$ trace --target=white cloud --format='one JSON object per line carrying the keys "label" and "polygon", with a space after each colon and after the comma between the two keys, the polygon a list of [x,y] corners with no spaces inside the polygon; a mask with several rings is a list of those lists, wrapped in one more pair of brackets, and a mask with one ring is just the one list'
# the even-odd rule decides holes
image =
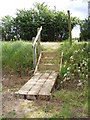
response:
{"label": "white cloud", "polygon": [[78,24],[77,26],[73,28],[72,33],[72,37],[74,38],[76,38],[74,37],[79,38],[80,34],[80,26]]}
{"label": "white cloud", "polygon": [[[67,12],[67,11],[69,8],[72,14],[72,16],[76,16],[82,19],[86,17],[87,17],[88,11],[87,2],[82,2],[82,0],[73,0],[75,1],[69,0],[1,0],[0,3],[0,17],[2,17],[9,14],[9,15],[13,16],[12,15],[14,16],[16,12],[17,9],[24,9],[22,8],[28,9],[32,7],[33,3],[38,2],[42,3],[43,2],[44,2],[50,6],[52,9],[55,5],[56,7],[56,9],[62,11],[64,10],[66,14]],[[84,9],[85,11],[83,11],[83,7]],[[86,13],[84,12],[86,11]]]}

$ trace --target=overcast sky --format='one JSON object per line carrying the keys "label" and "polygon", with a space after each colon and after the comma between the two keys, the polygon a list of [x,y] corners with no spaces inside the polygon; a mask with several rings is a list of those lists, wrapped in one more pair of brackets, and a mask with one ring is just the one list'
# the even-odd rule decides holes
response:
{"label": "overcast sky", "polygon": [[[0,18],[6,16],[4,15],[9,15],[14,17],[16,13],[16,10],[19,9],[23,9],[25,8],[26,10],[32,7],[34,6],[32,5],[36,2],[37,2],[41,3],[44,2],[49,5],[51,9],[55,8],[53,7],[56,6],[56,10],[63,11],[66,13],[67,13],[67,10],[70,10],[72,16],[75,16],[81,19],[84,19],[88,17],[88,5],[87,0],[0,0]],[[78,37],[79,35],[78,33],[79,27],[76,27],[72,32],[72,36],[74,37]]]}

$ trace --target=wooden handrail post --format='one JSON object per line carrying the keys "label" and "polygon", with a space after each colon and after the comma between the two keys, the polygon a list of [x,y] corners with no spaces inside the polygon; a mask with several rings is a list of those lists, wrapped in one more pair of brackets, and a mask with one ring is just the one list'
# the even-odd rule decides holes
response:
{"label": "wooden handrail post", "polygon": [[[36,45],[34,45],[33,48],[33,66],[35,69],[37,60],[36,51]],[[34,38],[33,36],[32,41],[34,44],[35,37]]]}
{"label": "wooden handrail post", "polygon": [[42,29],[42,25],[41,27],[37,29],[37,36],[32,38],[33,46],[33,66],[35,69],[37,61],[36,48],[36,43],[38,40],[38,57],[40,54],[40,34]]}
{"label": "wooden handrail post", "polygon": [[67,11],[68,15],[68,23],[69,31],[70,41],[70,45],[72,45],[72,39],[71,28],[71,24],[70,15],[70,11],[69,10]]}
{"label": "wooden handrail post", "polygon": [[[40,36],[39,34],[38,41],[38,57],[40,54]],[[37,34],[38,32],[40,29],[41,28],[37,28]]]}

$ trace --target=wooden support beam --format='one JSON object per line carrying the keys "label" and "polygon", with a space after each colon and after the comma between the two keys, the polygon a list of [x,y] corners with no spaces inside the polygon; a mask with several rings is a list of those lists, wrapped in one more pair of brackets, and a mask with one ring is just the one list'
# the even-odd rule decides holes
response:
{"label": "wooden support beam", "polygon": [[61,54],[61,60],[59,70],[61,73],[61,69],[63,58],[63,51]]}
{"label": "wooden support beam", "polygon": [[[33,46],[33,66],[35,69],[37,60],[36,51],[36,46],[37,45]],[[34,44],[35,37],[34,38],[33,36],[32,41]]]}
{"label": "wooden support beam", "polygon": [[67,11],[68,15],[68,21],[69,33],[70,41],[70,45],[72,45],[72,39],[71,28],[71,24],[70,15],[70,11],[69,10]]}
{"label": "wooden support beam", "polygon": [[[39,34],[38,41],[38,57],[40,54],[40,36]],[[40,28],[37,28],[37,34],[39,32]]]}

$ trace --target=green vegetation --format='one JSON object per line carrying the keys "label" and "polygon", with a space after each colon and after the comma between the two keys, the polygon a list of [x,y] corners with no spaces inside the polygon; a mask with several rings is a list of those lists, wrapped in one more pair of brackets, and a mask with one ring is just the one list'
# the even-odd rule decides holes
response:
{"label": "green vegetation", "polygon": [[69,82],[67,83],[71,82],[75,84],[74,86],[71,86],[71,88],[74,87],[76,88],[81,86],[82,89],[87,89],[84,91],[82,91],[84,96],[84,94],[87,95],[87,91],[88,77],[88,64],[90,64],[89,62],[89,58],[88,57],[90,53],[90,44],[88,43],[83,42],[81,43],[76,43],[75,45],[75,42],[72,46],[68,45],[70,44],[66,42],[66,43],[60,45],[60,47],[58,51],[59,53],[59,51],[63,51],[64,52],[63,63],[60,74],[60,79],[59,79],[60,81],[58,82],[58,86],[62,84],[62,86],[65,82]]}
{"label": "green vegetation", "polygon": [[[16,14],[16,18],[13,18],[9,16],[6,16],[1,19],[1,23],[0,28],[2,35],[2,40],[8,40],[6,41],[17,39],[19,40],[21,38],[23,40],[32,40],[32,37],[36,36],[37,30],[37,28],[41,26],[43,27],[42,36],[42,41],[53,41],[57,40],[61,41],[67,39],[68,39],[69,35],[68,34],[68,16],[64,12],[56,11],[56,9],[52,10],[44,3],[40,4],[41,3],[35,3],[33,7],[34,8],[32,8],[28,10],[22,9],[24,10],[18,10]],[[79,19],[75,17],[71,17],[71,29],[72,27],[72,30],[75,25],[80,23],[80,21]]]}
{"label": "green vegetation", "polygon": [[0,93],[2,90],[2,84],[0,82]]}
{"label": "green vegetation", "polygon": [[32,50],[33,52],[32,48],[32,44],[29,42],[18,41],[16,42],[2,42],[2,68],[10,71],[11,70],[15,72],[18,72],[20,75],[22,71],[22,73],[27,73],[31,70],[33,69],[33,65],[32,61],[33,63]]}
{"label": "green vegetation", "polygon": [[86,41],[90,40],[90,33],[89,35],[90,29],[90,19],[84,19],[86,20],[82,20],[80,26],[81,31],[80,29],[81,32],[80,35],[80,41]]}

